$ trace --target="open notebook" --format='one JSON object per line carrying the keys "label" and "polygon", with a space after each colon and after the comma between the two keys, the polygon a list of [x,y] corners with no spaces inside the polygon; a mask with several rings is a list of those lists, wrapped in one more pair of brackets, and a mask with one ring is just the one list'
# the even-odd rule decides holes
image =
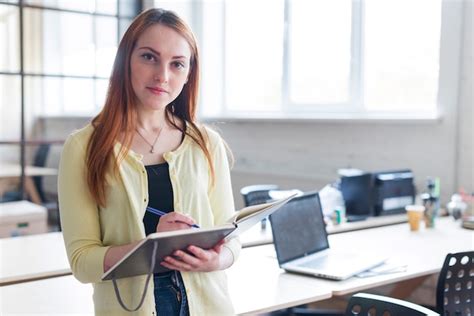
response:
{"label": "open notebook", "polygon": [[159,264],[164,258],[179,249],[185,250],[190,245],[194,245],[206,249],[211,248],[223,239],[228,240],[237,236],[277,210],[294,197],[295,195],[269,203],[246,207],[236,212],[225,224],[210,228],[195,228],[150,234],[105,273],[102,275],[102,280],[116,279],[138,275],[168,271],[169,270]]}

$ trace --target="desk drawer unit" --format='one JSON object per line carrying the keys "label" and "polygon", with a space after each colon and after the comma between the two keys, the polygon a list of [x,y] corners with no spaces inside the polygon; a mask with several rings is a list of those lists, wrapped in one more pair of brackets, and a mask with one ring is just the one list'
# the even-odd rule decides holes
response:
{"label": "desk drawer unit", "polygon": [[28,201],[18,201],[14,202],[0,203],[0,238],[11,237],[34,234],[45,233],[48,231],[47,220],[47,209],[43,206],[32,203]]}

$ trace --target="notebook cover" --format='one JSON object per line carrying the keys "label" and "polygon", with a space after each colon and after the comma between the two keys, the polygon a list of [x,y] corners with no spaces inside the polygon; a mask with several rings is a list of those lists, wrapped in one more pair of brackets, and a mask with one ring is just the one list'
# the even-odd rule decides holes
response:
{"label": "notebook cover", "polygon": [[207,249],[211,248],[233,231],[236,227],[229,225],[208,229],[194,229],[175,231],[168,233],[159,233],[151,234],[127,254],[102,276],[102,280],[109,280],[148,274],[150,271],[154,243],[158,243],[155,268],[153,272],[157,273],[169,271],[170,270],[160,265],[164,257],[171,254],[176,250],[181,249],[185,249],[190,245],[195,245],[202,248]]}

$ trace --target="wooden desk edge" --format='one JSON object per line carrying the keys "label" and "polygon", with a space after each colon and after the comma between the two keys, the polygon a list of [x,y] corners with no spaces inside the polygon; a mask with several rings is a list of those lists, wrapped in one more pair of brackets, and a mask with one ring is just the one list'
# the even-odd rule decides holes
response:
{"label": "wooden desk edge", "polygon": [[[332,296],[342,296],[373,288],[389,284],[397,283],[405,281],[414,279],[419,277],[428,276],[440,272],[441,267],[438,269],[433,269],[426,271],[421,272],[407,275],[402,275],[398,278],[391,280],[388,284],[386,280],[382,280],[352,288],[349,290],[333,290]],[[401,272],[402,274],[405,272]]]}
{"label": "wooden desk edge", "polygon": [[40,273],[30,274],[18,276],[13,276],[2,278],[0,281],[0,287],[11,285],[28,282],[35,281],[52,278],[64,276],[72,275],[72,273],[70,269],[66,269],[62,270],[59,270],[53,273]]}

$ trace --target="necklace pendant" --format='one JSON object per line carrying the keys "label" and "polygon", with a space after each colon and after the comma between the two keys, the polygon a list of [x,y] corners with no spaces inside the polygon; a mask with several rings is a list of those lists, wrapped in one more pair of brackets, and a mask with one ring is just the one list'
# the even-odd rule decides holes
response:
{"label": "necklace pendant", "polygon": [[155,153],[154,147],[153,147],[150,149],[150,153],[153,153],[151,154]]}

